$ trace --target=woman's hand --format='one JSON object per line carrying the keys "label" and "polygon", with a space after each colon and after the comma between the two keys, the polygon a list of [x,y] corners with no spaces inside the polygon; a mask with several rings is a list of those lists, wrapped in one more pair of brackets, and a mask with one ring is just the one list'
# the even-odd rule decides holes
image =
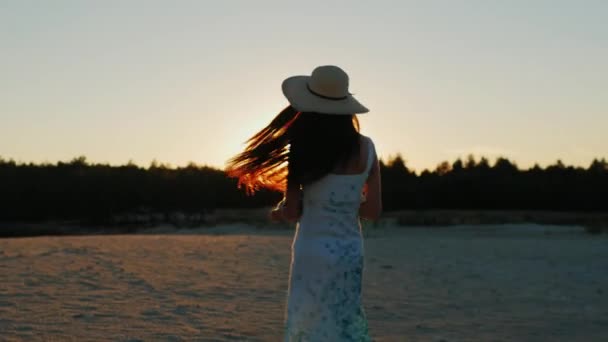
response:
{"label": "woman's hand", "polygon": [[285,199],[283,199],[271,210],[269,215],[271,221],[276,222],[284,221],[285,219],[284,213],[285,203]]}
{"label": "woman's hand", "polygon": [[279,222],[284,220],[283,216],[282,209],[279,209],[275,208],[270,211],[269,217],[272,222]]}

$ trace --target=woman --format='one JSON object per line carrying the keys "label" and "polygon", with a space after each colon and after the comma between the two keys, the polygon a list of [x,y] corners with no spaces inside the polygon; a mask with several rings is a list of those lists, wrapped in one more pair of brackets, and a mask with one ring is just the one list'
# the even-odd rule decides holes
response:
{"label": "woman", "polygon": [[369,341],[366,318],[361,303],[361,293],[363,262],[363,245],[359,217],[377,220],[381,211],[381,191],[379,165],[372,140],[359,133],[359,125],[355,114],[369,112],[348,91],[348,75],[336,66],[322,66],[315,69],[311,76],[296,76],[286,79],[281,87],[290,104],[272,122],[249,140],[246,150],[229,161],[227,171],[252,193],[263,187],[284,191],[284,198],[271,213],[272,219],[298,222],[293,242],[285,326],[285,341]]}

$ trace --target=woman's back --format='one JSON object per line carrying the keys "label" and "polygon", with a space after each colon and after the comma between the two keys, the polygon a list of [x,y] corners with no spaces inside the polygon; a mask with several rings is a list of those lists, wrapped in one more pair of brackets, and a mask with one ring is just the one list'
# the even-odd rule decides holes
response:
{"label": "woman's back", "polygon": [[[361,136],[361,145],[363,170],[357,173],[330,173],[313,183],[303,186],[302,215],[300,219],[299,235],[306,236],[356,237],[360,237],[359,212],[363,189],[372,167],[375,155],[373,143],[368,137]],[[356,161],[362,158],[352,158]]]}

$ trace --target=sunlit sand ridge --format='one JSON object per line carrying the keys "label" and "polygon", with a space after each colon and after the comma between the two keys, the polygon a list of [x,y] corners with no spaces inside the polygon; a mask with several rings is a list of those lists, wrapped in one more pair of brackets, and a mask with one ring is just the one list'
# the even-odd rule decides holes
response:
{"label": "sunlit sand ridge", "polygon": [[[0,340],[13,341],[277,341],[281,340],[292,231],[260,231],[236,225],[227,228],[232,233],[224,235],[205,235],[197,234],[49,237],[0,240]],[[519,225],[439,228],[382,229],[373,231],[366,239],[366,266],[364,282],[364,301],[372,335],[378,341],[608,341],[608,238],[604,235],[595,236],[585,235],[580,228]]]}

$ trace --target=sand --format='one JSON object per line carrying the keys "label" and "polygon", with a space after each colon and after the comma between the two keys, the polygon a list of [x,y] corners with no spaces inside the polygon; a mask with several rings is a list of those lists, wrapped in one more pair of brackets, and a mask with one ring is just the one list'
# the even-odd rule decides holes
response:
{"label": "sand", "polygon": [[[215,228],[212,235],[193,230],[172,234],[118,235],[0,239],[0,341],[281,341],[292,231],[258,230],[242,225]],[[367,234],[363,297],[372,335],[376,341],[608,341],[608,235],[585,235],[581,228],[526,225],[460,226],[445,228],[404,228],[386,227]]]}

